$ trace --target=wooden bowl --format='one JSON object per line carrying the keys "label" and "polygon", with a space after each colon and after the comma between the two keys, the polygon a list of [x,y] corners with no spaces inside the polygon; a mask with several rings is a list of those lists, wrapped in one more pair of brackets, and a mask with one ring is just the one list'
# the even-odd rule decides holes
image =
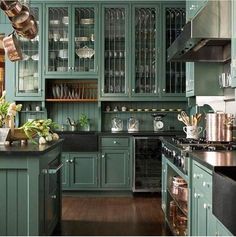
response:
{"label": "wooden bowl", "polygon": [[[19,128],[15,128],[12,134],[10,131],[10,138],[7,140],[12,141],[23,140],[27,140],[29,139],[27,135],[25,134],[24,130]],[[29,132],[30,136],[33,138],[35,137],[37,133],[35,132]]]}

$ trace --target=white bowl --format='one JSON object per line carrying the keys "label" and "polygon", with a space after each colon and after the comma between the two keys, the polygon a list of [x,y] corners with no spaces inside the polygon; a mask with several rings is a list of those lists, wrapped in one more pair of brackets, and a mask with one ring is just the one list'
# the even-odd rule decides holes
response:
{"label": "white bowl", "polygon": [[76,49],[76,54],[81,58],[93,58],[91,57],[95,54],[95,50],[91,48],[89,48],[86,46],[85,46],[82,48]]}
{"label": "white bowl", "polygon": [[67,59],[68,57],[68,49],[62,49],[60,50],[59,51],[58,56],[63,59]]}
{"label": "white bowl", "polygon": [[84,18],[80,20],[80,24],[89,25],[90,24],[94,24],[94,19],[92,18]]}
{"label": "white bowl", "polygon": [[57,67],[57,71],[63,72],[67,71],[67,67]]}

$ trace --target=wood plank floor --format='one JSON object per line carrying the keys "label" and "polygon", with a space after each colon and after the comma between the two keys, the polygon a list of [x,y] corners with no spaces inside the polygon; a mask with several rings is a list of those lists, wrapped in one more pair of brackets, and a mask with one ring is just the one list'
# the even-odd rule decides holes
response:
{"label": "wood plank floor", "polygon": [[107,197],[74,197],[64,196],[62,202],[62,222],[60,230],[58,229],[53,233],[57,235],[98,236],[152,236],[171,235],[170,230],[164,222],[163,214],[161,208],[161,198],[159,197]]}

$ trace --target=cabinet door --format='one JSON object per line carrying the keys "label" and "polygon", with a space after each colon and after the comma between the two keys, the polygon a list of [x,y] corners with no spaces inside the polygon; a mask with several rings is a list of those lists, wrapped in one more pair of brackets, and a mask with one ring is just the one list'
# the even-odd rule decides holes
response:
{"label": "cabinet door", "polygon": [[167,62],[167,50],[176,38],[180,35],[182,27],[185,25],[185,5],[175,5],[177,6],[169,5],[164,5],[162,13],[164,13],[163,18],[164,23],[163,40],[163,60],[164,58],[163,65],[163,70],[164,74],[163,77],[163,81],[162,92],[163,96],[178,96],[185,97],[186,86],[185,63],[183,62]]}
{"label": "cabinet door", "polygon": [[35,96],[37,100],[39,96],[42,97],[42,87],[43,87],[41,78],[42,78],[41,72],[42,58],[41,50],[42,36],[42,9],[40,5],[33,5],[31,8],[32,13],[35,17],[38,24],[38,35],[33,39],[29,40],[22,37],[18,37],[21,45],[23,56],[23,60],[18,62],[16,65],[16,97],[29,97],[33,99]]}
{"label": "cabinet door", "polygon": [[159,15],[160,9],[160,5],[156,4],[153,6],[134,6],[133,9],[132,30],[133,28],[132,49],[133,49],[132,53],[134,65],[132,73],[132,96],[143,96],[141,97],[149,96],[156,96],[158,91],[160,78],[158,77],[160,76],[159,71],[161,70],[160,63],[160,45],[159,47],[160,39],[160,19]]}
{"label": "cabinet door", "polygon": [[130,169],[129,162],[129,155],[128,151],[124,150],[105,150],[102,152],[101,171],[101,175],[102,177],[101,184],[103,188],[126,188],[130,187],[130,176],[129,167]]}
{"label": "cabinet door", "polygon": [[128,75],[128,69],[127,67],[129,59],[128,42],[128,10],[127,6],[108,6],[104,5],[102,9],[102,66],[102,73],[101,92],[101,96],[123,96],[121,97],[128,96],[129,90],[127,81]]}
{"label": "cabinet door", "polygon": [[98,25],[97,7],[94,5],[80,5],[73,7],[73,21],[74,29],[72,33],[72,43],[73,47],[72,54],[72,72],[76,73],[76,74],[80,73],[82,75],[91,74],[95,74],[98,72],[97,57],[97,49],[98,37],[99,37],[97,29]]}
{"label": "cabinet door", "polygon": [[71,21],[70,8],[68,5],[56,4],[50,4],[46,6],[47,13],[46,24],[46,74],[56,74],[63,75],[71,73],[71,63],[70,61],[72,57],[70,52],[71,36],[70,38],[72,27],[67,27],[72,24]]}
{"label": "cabinet door", "polygon": [[63,165],[61,173],[62,189],[66,189],[69,188],[70,183],[69,180],[69,163],[70,165],[69,154],[67,153],[62,153],[62,161]]}
{"label": "cabinet door", "polygon": [[187,62],[186,65],[186,96],[193,96],[194,94],[194,63]]}
{"label": "cabinet door", "polygon": [[206,233],[207,227],[207,213],[205,208],[204,207],[205,199],[203,194],[198,188],[194,187],[193,188],[193,199],[192,206],[192,220],[191,218],[192,224],[191,223],[192,229],[192,235],[199,236],[206,236],[207,232]]}
{"label": "cabinet door", "polygon": [[70,164],[70,180],[71,188],[83,189],[84,188],[94,188],[98,186],[98,169],[97,158],[97,154],[84,154],[80,153],[78,154],[70,154],[70,159],[71,163]]}
{"label": "cabinet door", "polygon": [[207,210],[207,236],[215,236],[217,235],[216,226],[216,222],[217,220],[215,216],[213,215],[212,210],[212,201],[208,200],[208,203],[204,206]]}

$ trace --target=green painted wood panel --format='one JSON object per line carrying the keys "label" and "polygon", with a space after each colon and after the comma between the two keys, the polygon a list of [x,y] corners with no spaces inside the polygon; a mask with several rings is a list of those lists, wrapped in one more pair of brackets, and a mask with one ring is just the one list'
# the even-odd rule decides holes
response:
{"label": "green painted wood panel", "polygon": [[70,160],[72,161],[70,164],[70,186],[73,188],[80,188],[78,189],[85,188],[90,188],[97,187],[98,179],[98,170],[97,155],[95,154],[83,154],[79,153],[75,154],[71,153],[73,154],[70,154]]}
{"label": "green painted wood panel", "polygon": [[232,13],[231,20],[232,18],[231,22],[232,26],[231,27],[232,31],[231,48],[231,71],[232,83],[232,87],[236,87],[236,23],[235,19],[236,15],[236,1],[231,1],[232,6],[231,10],[232,8],[231,15]]}
{"label": "green painted wood panel", "polygon": [[27,170],[19,170],[11,169],[13,170],[0,169],[0,190],[2,190],[0,196],[0,235],[25,235],[28,233],[27,228],[28,228],[27,224],[28,220],[27,203],[28,205],[27,190],[28,185]]}
{"label": "green painted wood panel", "polygon": [[102,181],[101,183],[102,187],[107,188],[124,188],[129,187],[130,183],[129,168],[129,156],[128,151],[124,150],[102,150],[101,165],[102,174],[101,175]]}
{"label": "green painted wood panel", "polygon": [[47,106],[48,114],[48,118],[50,118],[57,123],[61,126],[63,124],[65,128],[65,130],[69,130],[70,128],[67,121],[67,117],[69,117],[77,122],[81,114],[85,113],[88,117],[90,122],[90,130],[93,131],[97,131],[98,129],[99,119],[98,112],[99,114],[98,107],[98,106],[96,102],[92,103],[48,103]]}

